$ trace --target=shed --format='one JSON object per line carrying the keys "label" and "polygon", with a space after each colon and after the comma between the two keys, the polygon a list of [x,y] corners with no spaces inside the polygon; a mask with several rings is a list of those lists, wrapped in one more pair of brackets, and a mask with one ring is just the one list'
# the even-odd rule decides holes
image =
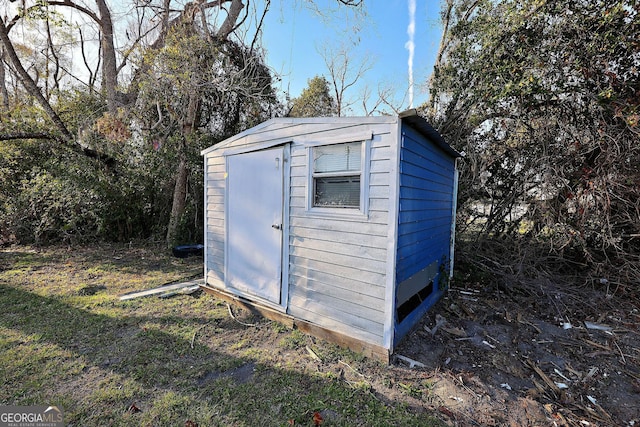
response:
{"label": "shed", "polygon": [[275,118],[247,130],[203,151],[206,207],[204,258],[205,290],[220,297],[240,303],[265,315],[294,325],[302,330],[383,360],[388,360],[395,347],[443,293],[452,274],[457,186],[456,159],[461,155],[448,145],[437,131],[411,109],[397,116],[304,118]]}

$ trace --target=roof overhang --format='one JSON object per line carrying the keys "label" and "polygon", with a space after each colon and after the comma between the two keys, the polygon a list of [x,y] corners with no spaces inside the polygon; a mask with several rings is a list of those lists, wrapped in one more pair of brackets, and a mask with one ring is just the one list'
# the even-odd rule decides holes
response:
{"label": "roof overhang", "polygon": [[412,109],[402,112],[398,115],[399,119],[408,124],[413,128],[432,141],[444,151],[451,156],[455,158],[459,157],[463,157],[463,155],[448,144],[436,129],[431,126],[423,117],[419,116],[416,109]]}

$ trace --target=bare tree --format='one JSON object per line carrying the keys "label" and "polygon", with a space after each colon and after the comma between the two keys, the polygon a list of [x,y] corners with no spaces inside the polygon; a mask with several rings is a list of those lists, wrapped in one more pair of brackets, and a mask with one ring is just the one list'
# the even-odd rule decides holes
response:
{"label": "bare tree", "polygon": [[364,75],[373,65],[373,59],[369,58],[358,59],[352,51],[344,45],[335,49],[331,47],[326,46],[318,51],[323,58],[328,70],[333,93],[336,103],[336,110],[337,116],[342,116],[351,105],[355,102],[346,98],[347,93]]}
{"label": "bare tree", "polygon": [[[82,28],[78,28],[79,35],[80,39],[80,46],[82,57],[83,63],[88,73],[87,85],[89,92],[93,94],[95,90],[95,86],[96,80],[98,76],[98,69],[93,69],[90,64],[87,55],[85,42],[83,33]],[[96,67],[100,67],[100,55],[98,55],[98,62]]]}

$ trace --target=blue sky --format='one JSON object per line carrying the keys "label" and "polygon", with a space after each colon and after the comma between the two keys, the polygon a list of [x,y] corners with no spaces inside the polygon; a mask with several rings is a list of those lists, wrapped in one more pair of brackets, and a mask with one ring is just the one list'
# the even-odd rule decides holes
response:
{"label": "blue sky", "polygon": [[[350,47],[354,63],[360,63],[363,57],[370,61],[372,68],[358,81],[359,85],[346,92],[346,100],[355,102],[345,115],[362,115],[363,111],[361,107],[362,87],[366,85],[374,94],[379,86],[394,87],[394,107],[400,110],[409,108],[408,51],[405,46],[409,38],[407,31],[409,20],[409,2],[415,1],[415,23],[413,72],[414,78],[414,107],[428,100],[424,84],[432,70],[441,34],[441,26],[439,20],[440,0],[364,0],[365,16],[355,16],[352,8],[340,6],[338,0],[271,0],[271,8],[266,16],[263,28],[263,45],[267,52],[267,62],[274,71],[280,74],[281,80],[278,89],[293,98],[298,96],[307,85],[307,81],[317,75],[330,76],[319,50],[324,46],[337,47],[342,43]],[[126,25],[126,19],[131,11],[131,2],[127,0],[110,0],[118,25]],[[251,4],[261,10],[262,0],[252,0]],[[324,14],[324,18],[313,10],[313,4]],[[18,3],[3,6],[15,9]],[[73,14],[69,9],[61,8],[60,10]],[[126,5],[125,10],[117,10],[121,5]],[[254,16],[250,26],[256,24]],[[90,33],[84,35],[90,38]],[[79,53],[73,59],[79,58]]]}
{"label": "blue sky", "polygon": [[[408,57],[410,53],[405,46],[409,38],[407,31],[409,20],[409,0],[365,0],[366,17],[359,19],[343,7],[336,7],[337,0],[316,0],[315,4],[322,10],[330,8],[338,9],[326,20],[312,10],[304,0],[275,0],[265,20],[263,42],[267,52],[267,63],[282,76],[281,91],[290,93],[290,97],[297,97],[306,86],[309,79],[317,75],[329,76],[324,60],[318,51],[325,45],[336,46],[345,42],[352,50],[355,61],[365,57],[370,59],[373,65],[360,82],[360,88],[355,88],[346,94],[348,99],[359,100],[362,85],[367,85],[375,92],[379,84],[392,85],[395,89],[396,102],[404,101],[399,109],[409,108],[408,88],[409,84]],[[413,71],[414,79],[414,107],[427,100],[425,83],[432,70],[440,39],[441,29],[439,18],[439,0],[416,0]],[[363,114],[357,101],[348,115]]]}

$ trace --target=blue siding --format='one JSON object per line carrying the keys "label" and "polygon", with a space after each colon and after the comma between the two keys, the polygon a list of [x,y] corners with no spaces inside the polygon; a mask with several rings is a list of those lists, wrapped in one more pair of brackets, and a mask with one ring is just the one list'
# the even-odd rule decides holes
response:
{"label": "blue siding", "polygon": [[[450,246],[454,189],[455,160],[436,145],[405,124],[402,130],[399,171],[399,203],[396,275],[396,284],[402,283],[436,261],[440,264],[438,271],[443,271],[443,264],[448,264],[450,253]],[[399,342],[439,298],[442,293],[439,289],[438,282],[442,273],[438,272],[434,278],[432,287],[433,291],[429,294],[420,296],[421,303],[400,321],[396,318],[396,330],[394,336],[395,343]]]}

